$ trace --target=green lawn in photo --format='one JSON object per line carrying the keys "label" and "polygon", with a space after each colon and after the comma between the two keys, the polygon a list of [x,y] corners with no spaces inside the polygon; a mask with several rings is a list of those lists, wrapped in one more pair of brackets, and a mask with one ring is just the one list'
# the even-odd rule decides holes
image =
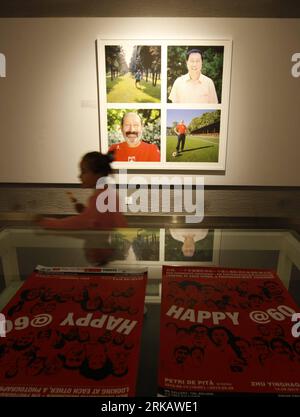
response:
{"label": "green lawn in photo", "polygon": [[112,103],[137,103],[156,102],[160,102],[160,92],[161,88],[159,79],[156,84],[155,88],[152,84],[152,80],[150,75],[147,83],[145,79],[141,80],[138,87],[135,86],[135,79],[130,73],[126,73],[125,75],[118,77],[111,82],[110,76],[106,76],[107,94],[107,102]]}
{"label": "green lawn in photo", "polygon": [[177,141],[177,136],[167,136],[167,140],[166,159],[167,162],[218,162],[219,146],[219,135],[196,135],[198,136],[191,135],[187,135],[183,152],[178,152],[180,153],[176,156],[171,155],[176,151]]}

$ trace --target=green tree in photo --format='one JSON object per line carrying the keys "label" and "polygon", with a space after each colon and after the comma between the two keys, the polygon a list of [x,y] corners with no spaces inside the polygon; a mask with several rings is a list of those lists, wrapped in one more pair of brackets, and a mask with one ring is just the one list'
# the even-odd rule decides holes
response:
{"label": "green tree in photo", "polygon": [[142,260],[153,261],[159,260],[159,229],[139,229],[136,237],[133,241],[133,245],[134,251],[138,260]]}
{"label": "green tree in photo", "polygon": [[215,110],[217,111],[208,112],[198,117],[193,118],[188,127],[189,131],[192,132],[195,130],[205,126],[208,126],[217,122],[220,122],[220,110]]}
{"label": "green tree in photo", "polygon": [[[121,45],[113,45],[105,46],[106,76],[106,84],[107,102],[112,103],[130,103],[135,102],[139,103],[160,102],[161,98],[160,71],[161,73],[161,46],[141,45],[133,45],[132,50],[128,50],[125,44]],[[135,82],[136,78],[136,74],[138,70],[141,72],[138,84]]]}
{"label": "green tree in photo", "polygon": [[107,46],[105,47],[106,69],[106,73],[110,73],[111,82],[114,78],[115,78],[119,76],[119,70],[123,61],[122,55],[122,50],[121,46],[115,45],[117,46]]}
{"label": "green tree in photo", "polygon": [[204,74],[209,76],[214,82],[219,102],[221,102],[222,81],[223,65],[223,46],[222,49],[222,53],[218,51],[214,48],[209,48],[204,51],[202,55],[203,63],[202,70]]}
{"label": "green tree in photo", "polygon": [[160,233],[159,229],[144,229],[126,229],[120,233],[116,231],[112,233],[111,238],[111,244],[114,249],[114,260],[126,260],[129,253],[130,248],[132,247],[134,252],[135,257],[137,261],[159,261],[159,241]]}

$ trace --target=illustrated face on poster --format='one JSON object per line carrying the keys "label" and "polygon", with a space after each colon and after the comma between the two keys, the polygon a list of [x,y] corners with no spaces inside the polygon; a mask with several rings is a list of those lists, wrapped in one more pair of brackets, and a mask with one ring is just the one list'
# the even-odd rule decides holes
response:
{"label": "illustrated face on poster", "polygon": [[99,40],[97,44],[98,62],[100,132],[101,130],[101,151],[105,153],[109,150],[115,152],[114,169],[168,169],[225,170],[225,163],[230,82],[231,40],[197,40],[181,41],[169,40]]}

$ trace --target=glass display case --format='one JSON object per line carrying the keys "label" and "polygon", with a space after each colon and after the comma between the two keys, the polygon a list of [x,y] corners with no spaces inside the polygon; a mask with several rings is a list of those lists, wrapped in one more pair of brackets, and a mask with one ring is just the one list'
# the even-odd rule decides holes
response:
{"label": "glass display case", "polygon": [[[300,236],[291,230],[211,229],[152,228],[148,226],[145,228],[132,228],[115,230],[109,236],[100,232],[82,231],[47,231],[34,227],[3,227],[0,233],[0,310],[6,305],[37,265],[69,267],[80,267],[101,265],[107,268],[119,268],[127,270],[142,268],[148,270],[148,281],[146,291],[146,300],[147,312],[144,316],[137,386],[137,396],[157,396],[157,377],[159,342],[160,309],[162,270],[162,265],[177,265],[188,266],[193,265],[238,268],[249,268],[270,269],[275,271],[296,302],[300,307]],[[103,258],[103,250],[106,254]]]}

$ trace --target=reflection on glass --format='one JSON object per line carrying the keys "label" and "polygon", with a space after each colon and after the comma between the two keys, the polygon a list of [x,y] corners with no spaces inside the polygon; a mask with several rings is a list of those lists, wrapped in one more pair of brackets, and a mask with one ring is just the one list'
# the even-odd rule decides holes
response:
{"label": "reflection on glass", "polygon": [[165,242],[165,261],[200,261],[205,262],[212,261],[213,253],[214,232],[212,230],[204,229],[183,229],[178,228],[174,229],[166,229]]}

